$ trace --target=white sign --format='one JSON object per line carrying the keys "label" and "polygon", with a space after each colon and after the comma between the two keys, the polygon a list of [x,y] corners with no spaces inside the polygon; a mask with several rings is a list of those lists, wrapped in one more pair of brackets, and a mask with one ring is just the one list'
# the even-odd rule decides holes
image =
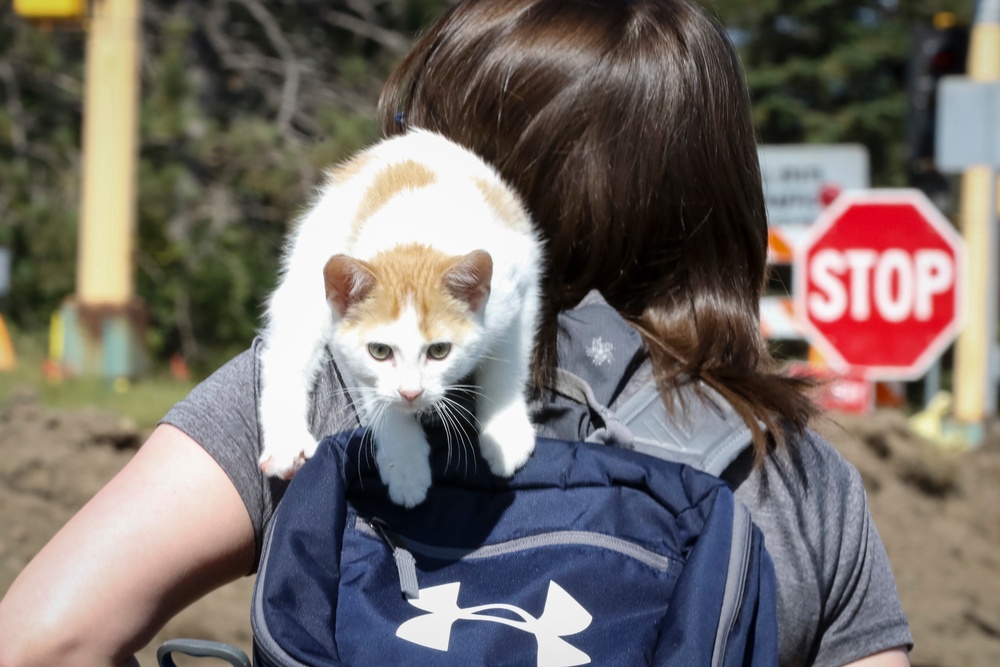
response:
{"label": "white sign", "polygon": [[935,138],[935,166],[945,173],[959,173],[969,167],[980,165],[1000,168],[1000,130],[996,120],[1000,115],[1000,81],[977,81],[964,76],[949,76],[942,79],[938,87]]}
{"label": "white sign", "polygon": [[792,144],[788,145],[762,145],[758,147],[769,225],[782,227],[811,225],[819,216],[824,206],[823,197],[835,195],[839,191],[868,188],[870,183],[869,155],[866,147],[855,144],[816,145],[810,144]]}

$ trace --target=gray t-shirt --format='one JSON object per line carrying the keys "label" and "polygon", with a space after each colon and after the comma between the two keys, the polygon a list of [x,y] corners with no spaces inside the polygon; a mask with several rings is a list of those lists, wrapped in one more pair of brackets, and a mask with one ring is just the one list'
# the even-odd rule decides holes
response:
{"label": "gray t-shirt", "polygon": [[[831,445],[817,435],[812,433],[769,456],[762,466],[754,468],[749,453],[739,458],[724,475],[765,535],[766,546],[774,561],[778,584],[778,619],[781,667],[812,665],[819,667],[842,665],[883,650],[913,644],[908,624],[903,613],[886,553],[868,510],[865,492],[858,473]],[[287,483],[262,476],[257,465],[261,445],[256,407],[259,397],[259,341],[199,385],[162,420],[182,430],[203,446],[230,476],[246,505],[254,527],[258,558],[263,534]],[[335,366],[331,360],[321,372],[315,392],[326,400],[314,403],[310,418],[312,432],[319,437],[357,427],[359,423]]]}

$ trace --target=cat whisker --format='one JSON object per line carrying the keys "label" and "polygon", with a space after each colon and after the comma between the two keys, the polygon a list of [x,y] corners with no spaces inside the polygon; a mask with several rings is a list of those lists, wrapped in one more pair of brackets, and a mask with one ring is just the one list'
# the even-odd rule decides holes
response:
{"label": "cat whisker", "polygon": [[456,438],[460,438],[460,432],[455,423],[454,418],[450,413],[450,409],[446,403],[442,402],[434,407],[441,419],[444,428],[448,450],[446,465],[446,469],[450,469],[454,445],[452,435],[452,429],[455,429],[455,434]]}
{"label": "cat whisker", "polygon": [[478,430],[478,421],[473,413],[457,401],[445,397],[441,402],[442,408],[447,412],[450,423],[455,429],[462,447],[461,451],[466,453],[466,475],[468,459],[471,457],[474,463],[474,471],[478,468],[472,443],[466,428],[462,428],[463,422],[469,429]]}
{"label": "cat whisker", "polygon": [[321,394],[318,394],[313,397],[314,402],[318,403],[330,398],[337,397],[346,398],[348,402],[362,401],[367,398],[377,393],[373,388],[358,386],[356,387],[345,387],[329,390]]}
{"label": "cat whisker", "polygon": [[434,404],[433,409],[440,419],[445,435],[447,451],[446,464],[445,469],[448,470],[451,464],[453,445],[452,440],[451,429],[453,425],[451,416],[448,411],[448,406],[442,401]]}
{"label": "cat whisker", "polygon": [[[384,417],[388,408],[386,404],[375,401],[366,401],[364,412],[366,416],[366,430],[362,440],[363,444],[366,438],[368,446],[364,451],[368,465],[372,467],[372,461],[371,457],[373,456],[384,425]],[[360,475],[361,460],[359,456],[358,466]],[[369,394],[374,396],[374,391]],[[374,467],[377,467],[377,459]]]}
{"label": "cat whisker", "polygon": [[311,395],[311,403],[315,406],[323,406],[318,409],[325,409],[330,412],[330,399],[335,398],[341,398],[346,399],[338,406],[338,414],[342,416],[346,420],[352,405],[355,405],[359,396],[363,396],[364,388],[360,387],[349,389],[345,387],[338,388],[329,388],[320,392],[316,392]]}
{"label": "cat whisker", "polygon": [[475,396],[476,398],[484,400],[492,404],[496,404],[496,400],[491,396],[487,394],[480,391],[476,391],[469,389],[471,390],[460,390],[455,393],[466,393]]}
{"label": "cat whisker", "polygon": [[[473,399],[480,399],[491,400],[489,396],[485,393],[473,386],[458,386],[456,387],[449,387],[449,390],[458,397],[469,397]],[[468,398],[464,400],[469,400]]]}
{"label": "cat whisker", "polygon": [[[475,470],[477,470],[478,462],[476,456],[475,447],[471,438],[471,433],[479,431],[479,422],[475,415],[463,406],[459,404],[451,404],[449,410],[453,416],[452,418],[456,425],[456,429],[460,432],[462,437],[460,441],[462,447],[462,451],[466,453],[466,464],[471,457]],[[465,428],[461,427],[463,423]]]}
{"label": "cat whisker", "polygon": [[444,397],[441,402],[447,404],[449,408],[462,417],[465,424],[470,428],[477,430],[482,426],[474,412],[460,402],[450,398]]}
{"label": "cat whisker", "polygon": [[361,393],[372,389],[362,385],[338,385],[332,386],[326,386],[325,395],[333,395],[340,394],[345,395],[354,392]]}
{"label": "cat whisker", "polygon": [[382,420],[374,421],[369,431],[368,447],[366,450],[366,461],[369,466],[378,470],[378,461],[377,452],[378,442],[383,439],[382,437],[384,429]]}
{"label": "cat whisker", "polygon": [[484,354],[479,357],[480,360],[486,360],[494,362],[505,363],[503,364],[510,363],[511,360],[498,357],[489,356]]}
{"label": "cat whisker", "polygon": [[321,392],[314,392],[313,397],[315,399],[321,399],[330,398],[336,396],[349,396],[352,390],[346,387],[327,387]]}
{"label": "cat whisker", "polygon": [[454,385],[449,385],[448,389],[458,393],[474,395],[484,395],[479,385],[467,384],[456,384]]}

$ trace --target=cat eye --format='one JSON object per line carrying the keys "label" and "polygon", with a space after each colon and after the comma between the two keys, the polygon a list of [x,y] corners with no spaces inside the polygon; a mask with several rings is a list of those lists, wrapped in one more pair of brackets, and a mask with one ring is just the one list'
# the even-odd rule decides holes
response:
{"label": "cat eye", "polygon": [[435,360],[440,360],[446,358],[451,349],[451,343],[436,343],[429,346],[427,352],[428,357]]}
{"label": "cat eye", "polygon": [[367,348],[369,353],[375,360],[382,361],[390,359],[393,356],[392,349],[389,345],[378,343],[370,343]]}

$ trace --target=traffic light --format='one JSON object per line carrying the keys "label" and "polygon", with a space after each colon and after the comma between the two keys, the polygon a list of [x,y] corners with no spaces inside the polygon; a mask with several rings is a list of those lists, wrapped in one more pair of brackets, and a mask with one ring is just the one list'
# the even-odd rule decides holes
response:
{"label": "traffic light", "polygon": [[921,189],[933,200],[937,202],[943,197],[947,198],[949,187],[947,180],[935,169],[934,160],[936,110],[936,93],[938,81],[945,76],[965,73],[969,41],[969,28],[959,24],[954,14],[943,12],[935,15],[932,25],[919,25],[914,29],[908,75],[909,110],[907,127],[908,161],[910,185]]}

